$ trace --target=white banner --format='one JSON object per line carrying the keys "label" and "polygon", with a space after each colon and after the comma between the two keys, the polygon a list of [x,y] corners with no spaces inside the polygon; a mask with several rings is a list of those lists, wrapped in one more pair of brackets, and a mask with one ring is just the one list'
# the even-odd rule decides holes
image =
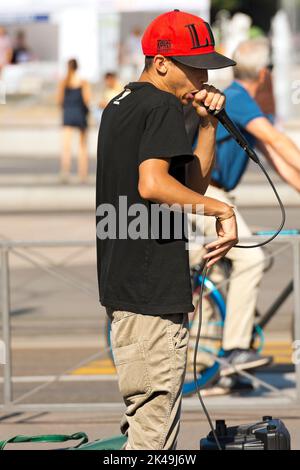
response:
{"label": "white banner", "polygon": [[171,0],[173,1],[167,0],[116,0],[116,6],[117,10],[123,12],[128,11],[170,11],[176,9],[189,12],[190,10],[197,11],[207,11],[210,6],[210,0]]}
{"label": "white banner", "polygon": [[195,11],[197,12],[208,11],[210,6],[210,0],[123,0],[11,0],[8,2],[0,2],[0,16],[9,15],[16,18],[23,15],[40,14],[46,14],[55,13],[62,9],[78,7],[95,8],[99,11],[125,12],[136,11],[170,11],[177,8],[184,11]]}

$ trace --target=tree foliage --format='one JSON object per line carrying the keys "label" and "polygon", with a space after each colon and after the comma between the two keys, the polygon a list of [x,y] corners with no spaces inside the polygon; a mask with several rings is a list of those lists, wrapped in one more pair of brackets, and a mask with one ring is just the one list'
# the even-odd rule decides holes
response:
{"label": "tree foliage", "polygon": [[[238,11],[249,15],[252,19],[254,25],[258,26],[266,32],[268,32],[270,27],[270,21],[278,9],[280,7],[284,4],[290,5],[290,0],[211,0],[211,18],[213,23],[216,16],[219,11],[224,9],[232,13],[232,14]],[[293,2],[300,2],[300,0],[293,0]]]}
{"label": "tree foliage", "polygon": [[239,8],[242,6],[242,0],[211,0],[211,6],[214,8],[219,10],[224,9],[231,11]]}

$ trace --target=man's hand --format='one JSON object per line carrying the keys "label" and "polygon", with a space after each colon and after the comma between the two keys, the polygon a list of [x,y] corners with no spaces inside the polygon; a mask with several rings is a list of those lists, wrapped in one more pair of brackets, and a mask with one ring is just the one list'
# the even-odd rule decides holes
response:
{"label": "man's hand", "polygon": [[209,259],[207,266],[209,268],[226,255],[229,250],[238,243],[238,236],[236,218],[234,214],[233,216],[220,222],[217,218],[216,225],[216,231],[218,236],[218,240],[210,243],[204,247],[210,251],[202,257],[205,259]]}
{"label": "man's hand", "polygon": [[226,98],[224,94],[213,86],[212,85],[204,84],[202,89],[194,95],[193,107],[196,109],[197,114],[206,120],[208,120],[217,125],[217,119],[206,110],[205,106],[212,110],[212,111],[221,109],[225,106],[225,102]]}

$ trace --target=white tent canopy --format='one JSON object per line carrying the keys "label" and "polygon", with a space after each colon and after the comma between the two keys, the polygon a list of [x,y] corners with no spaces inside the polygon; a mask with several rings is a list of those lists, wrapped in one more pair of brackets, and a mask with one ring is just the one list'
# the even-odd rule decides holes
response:
{"label": "white tent canopy", "polygon": [[[120,31],[125,22],[129,24],[131,20],[145,22],[151,21],[152,17],[160,12],[170,11],[177,8],[196,13],[208,20],[210,0],[96,0],[11,0],[0,3],[0,25],[5,25],[12,28],[20,24],[28,25],[27,31],[29,36],[34,30],[43,31],[35,35],[34,40],[41,47],[47,48],[47,43],[51,45],[51,39],[54,33],[46,34],[52,24],[58,29],[55,38],[57,45],[57,59],[60,71],[64,71],[66,61],[71,57],[75,57],[79,60],[82,74],[91,81],[97,81],[105,71],[117,69],[118,63],[118,45],[120,41]],[[48,26],[41,24],[37,24],[44,21],[48,23]]]}
{"label": "white tent canopy", "polygon": [[30,15],[47,14],[55,13],[66,8],[75,7],[95,8],[99,11],[110,12],[149,11],[167,11],[177,8],[186,11],[207,11],[210,4],[210,0],[177,0],[90,0],[11,0],[7,2],[0,3],[0,21],[7,17],[14,17]]}

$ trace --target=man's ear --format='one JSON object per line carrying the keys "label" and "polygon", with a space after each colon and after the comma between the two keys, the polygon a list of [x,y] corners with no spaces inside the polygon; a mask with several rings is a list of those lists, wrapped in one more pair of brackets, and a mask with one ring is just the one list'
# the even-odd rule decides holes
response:
{"label": "man's ear", "polygon": [[258,78],[259,83],[259,87],[263,85],[265,82],[267,77],[268,71],[268,69],[266,68],[264,68],[260,70],[259,75],[259,80]]}
{"label": "man's ear", "polygon": [[159,54],[155,56],[154,55],[153,62],[154,66],[159,73],[163,75],[164,75],[167,73],[168,67],[167,61],[165,57]]}

